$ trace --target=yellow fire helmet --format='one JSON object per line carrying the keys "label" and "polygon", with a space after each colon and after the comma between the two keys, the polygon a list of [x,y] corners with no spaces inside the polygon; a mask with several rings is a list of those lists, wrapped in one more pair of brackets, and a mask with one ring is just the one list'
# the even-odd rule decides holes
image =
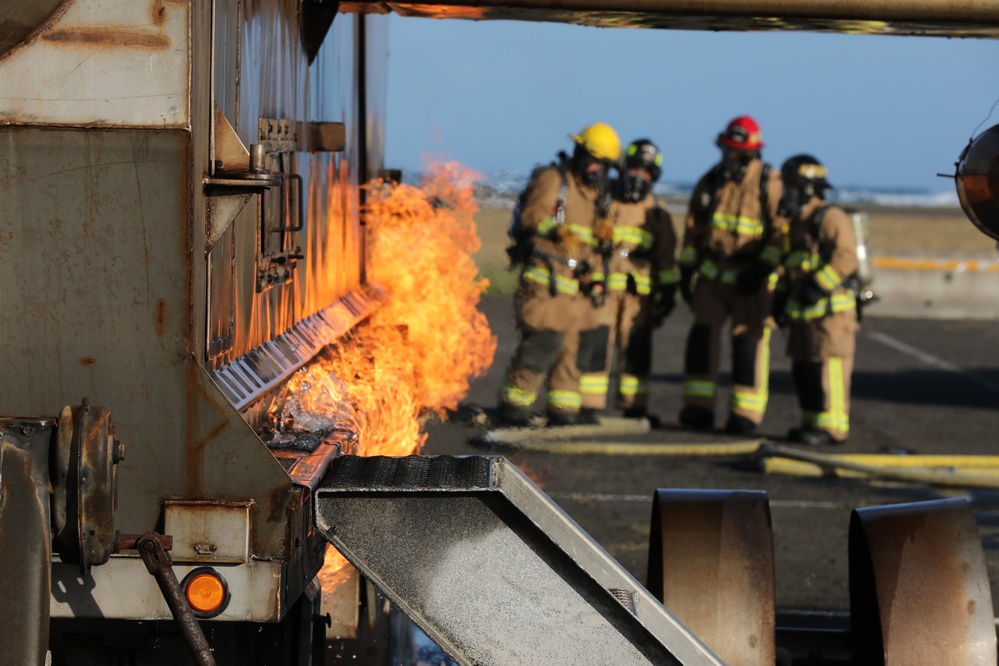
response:
{"label": "yellow fire helmet", "polygon": [[612,161],[616,161],[620,158],[621,150],[621,143],[618,135],[614,129],[604,122],[598,122],[588,126],[577,134],[569,135],[572,140],[586,149],[596,159]]}

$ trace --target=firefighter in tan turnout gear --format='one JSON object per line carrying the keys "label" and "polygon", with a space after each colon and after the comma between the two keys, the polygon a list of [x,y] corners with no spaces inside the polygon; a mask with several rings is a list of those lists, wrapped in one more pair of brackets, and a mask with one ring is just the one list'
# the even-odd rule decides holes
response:
{"label": "firefighter in tan turnout gear", "polygon": [[725,431],[736,434],[751,434],[763,420],[768,397],[770,332],[772,324],[769,280],[782,257],[782,232],[775,220],[781,191],[780,176],[759,158],[763,144],[758,123],[747,115],[732,120],[716,142],[722,153],[721,161],[699,180],[693,191],[685,224],[680,260],[680,290],[685,300],[691,305],[695,320],[687,339],[684,364],[683,407],[678,418],[682,426],[704,431],[714,426],[722,327],[731,318],[732,360],[732,396]]}
{"label": "firefighter in tan turnout gear", "polygon": [[826,177],[826,169],[811,155],[797,155],[787,160],[781,169],[784,187],[780,208],[790,221],[791,250],[784,260],[785,277],[778,286],[779,301],[787,301],[782,313],[789,325],[788,352],[792,360],[792,376],[802,414],[802,425],[789,431],[788,438],[793,441],[813,445],[842,443],[848,438],[850,383],[854,359],[857,319],[856,298],[851,279],[858,267],[857,242],[852,221],[843,209],[827,204],[823,193],[831,187]]}
{"label": "firefighter in tan turnout gear", "polygon": [[607,302],[603,310],[609,333],[604,356],[590,371],[582,367],[581,389],[584,411],[604,409],[607,400],[610,367],[615,347],[618,355],[618,380],[615,406],[629,418],[647,417],[649,382],[651,371],[653,328],[660,326],[674,308],[678,274],[675,266],[676,236],[669,212],[656,201],[651,188],[661,175],[663,156],[657,146],[645,138],[632,142],[626,149],[621,175],[612,187],[613,195],[609,218],[613,225],[613,243],[608,258]]}
{"label": "firefighter in tan turnout gear", "polygon": [[550,166],[535,170],[515,209],[510,232],[516,243],[510,249],[512,263],[521,267],[520,278],[514,301],[520,339],[501,390],[498,410],[501,421],[511,425],[529,425],[531,409],[547,376],[548,405],[547,412],[549,425],[577,423],[582,401],[579,389],[580,374],[576,363],[555,363],[560,354],[575,359],[579,341],[593,338],[593,331],[579,329],[593,307],[593,296],[604,288],[601,263],[596,252],[594,230],[597,220],[597,205],[608,184],[610,166],[620,158],[620,141],[615,131],[605,123],[594,123],[571,137],[575,144],[572,157],[560,153],[558,161]]}

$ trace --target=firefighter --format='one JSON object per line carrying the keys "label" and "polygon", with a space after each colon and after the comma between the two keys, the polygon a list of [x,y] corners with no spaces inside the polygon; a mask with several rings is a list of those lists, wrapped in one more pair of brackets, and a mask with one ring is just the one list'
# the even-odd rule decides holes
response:
{"label": "firefighter", "polygon": [[501,388],[498,412],[501,420],[510,425],[529,426],[532,407],[547,376],[547,413],[549,425],[563,425],[577,422],[582,403],[579,391],[579,371],[576,363],[555,362],[559,356],[576,359],[579,345],[593,343],[594,331],[579,329],[604,285],[594,245],[598,203],[608,186],[610,166],[620,158],[620,141],[615,131],[606,123],[594,123],[571,137],[575,145],[571,157],[561,153],[557,162],[551,166],[535,170],[515,210],[511,231],[521,249],[514,252],[521,264],[520,278],[514,301],[520,340]]}
{"label": "firefighter", "polygon": [[610,208],[613,241],[608,257],[607,303],[598,311],[600,323],[608,329],[607,345],[602,356],[589,373],[582,362],[581,390],[584,416],[606,407],[611,361],[616,347],[619,369],[615,407],[631,418],[647,417],[649,382],[651,367],[653,329],[661,325],[674,308],[678,275],[675,267],[676,235],[669,212],[658,203],[651,189],[661,174],[663,155],[656,145],[647,139],[633,141],[626,149],[621,174],[612,186],[613,198]]}
{"label": "firefighter", "polygon": [[762,421],[768,397],[770,335],[773,322],[770,312],[771,277],[782,258],[783,235],[776,216],[781,190],[780,175],[761,160],[762,139],[758,123],[750,115],[734,118],[716,140],[722,159],[697,182],[685,220],[680,259],[680,293],[691,307],[695,318],[687,339],[684,363],[683,406],[679,416],[680,425],[696,430],[710,430],[714,424],[722,328],[731,318],[732,368],[732,392],[725,432],[751,435]]}
{"label": "firefighter", "polygon": [[792,376],[802,414],[802,426],[790,429],[788,439],[811,445],[839,444],[845,441],[849,433],[849,397],[857,327],[856,294],[853,287],[853,277],[858,267],[857,242],[852,221],[844,210],[825,201],[824,194],[830,187],[824,166],[811,155],[797,155],[787,160],[782,168],[784,191],[780,202],[781,214],[790,219],[790,251],[784,260],[785,271],[779,289],[786,287],[786,306],[783,311],[789,326],[788,353],[792,360]]}

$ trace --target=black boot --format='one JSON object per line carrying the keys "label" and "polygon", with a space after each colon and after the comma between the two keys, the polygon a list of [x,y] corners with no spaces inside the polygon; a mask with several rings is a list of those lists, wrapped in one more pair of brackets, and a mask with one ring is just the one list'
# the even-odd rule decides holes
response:
{"label": "black boot", "polygon": [[498,420],[500,426],[511,427],[530,427],[532,415],[529,408],[518,406],[502,401],[498,405],[497,412]]}
{"label": "black boot", "polygon": [[726,433],[737,435],[750,435],[755,434],[758,425],[749,419],[743,416],[735,414],[731,414],[728,418],[724,429]]}
{"label": "black boot", "polygon": [[578,416],[577,423],[591,425],[596,425],[600,423],[597,409],[593,408],[583,407],[580,411]]}
{"label": "black boot", "polygon": [[787,438],[791,441],[811,446],[825,446],[842,444],[846,440],[835,440],[829,432],[811,426],[795,427],[789,431]]}
{"label": "black boot", "polygon": [[579,423],[579,413],[562,410],[548,410],[547,415],[547,423],[548,427],[555,427],[575,425]]}
{"label": "black boot", "polygon": [[632,408],[623,410],[622,415],[624,418],[635,419],[646,419],[649,423],[651,428],[659,428],[663,425],[661,419],[657,416],[648,413],[646,408],[642,407],[643,408]]}
{"label": "black boot", "polygon": [[713,412],[703,407],[688,405],[683,408],[679,415],[679,423],[683,426],[691,430],[698,431],[706,431],[711,429],[714,424],[714,416]]}

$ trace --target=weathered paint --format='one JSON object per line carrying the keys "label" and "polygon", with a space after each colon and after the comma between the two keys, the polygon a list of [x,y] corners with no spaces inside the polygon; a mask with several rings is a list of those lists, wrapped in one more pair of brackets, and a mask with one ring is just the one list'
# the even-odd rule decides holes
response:
{"label": "weathered paint", "polygon": [[0,105],[0,123],[13,124],[125,127],[189,127],[191,121],[189,77],[190,73],[190,8],[187,3],[156,0],[71,0],[57,17],[33,35],[31,43],[11,51],[0,62],[0,89],[5,90]]}
{"label": "weathered paint", "polygon": [[853,663],[917,666],[993,665],[998,657],[990,586],[981,538],[967,499],[961,498],[855,509],[851,516],[849,536],[849,571],[851,618],[854,643]]}
{"label": "weathered paint", "polygon": [[776,660],[775,629],[775,586],[772,529],[767,495],[760,491],[672,490],[659,489],[655,493],[651,526],[648,585],[651,592],[729,666],[771,666]]}
{"label": "weathered paint", "polygon": [[973,0],[605,0],[450,0],[415,3],[354,0],[339,5],[342,12],[384,13],[389,10],[404,16],[482,20],[515,20],[553,22],[603,27],[749,31],[795,31],[799,30],[864,34],[925,35],[955,37],[999,37],[999,5]]}

